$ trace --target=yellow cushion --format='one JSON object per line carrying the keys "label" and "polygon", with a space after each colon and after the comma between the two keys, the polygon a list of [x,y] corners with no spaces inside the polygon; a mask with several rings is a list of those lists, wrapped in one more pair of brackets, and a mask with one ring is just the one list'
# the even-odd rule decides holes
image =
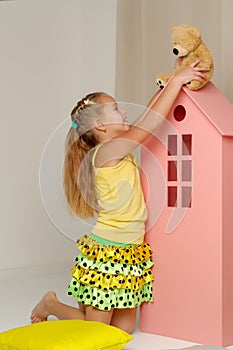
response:
{"label": "yellow cushion", "polygon": [[113,326],[111,326],[98,322],[92,321],[70,320],[59,320],[57,321],[50,321],[33,324],[16,328],[0,333],[0,350],[74,350],[119,350],[124,348],[124,347],[133,337],[129,334]]}

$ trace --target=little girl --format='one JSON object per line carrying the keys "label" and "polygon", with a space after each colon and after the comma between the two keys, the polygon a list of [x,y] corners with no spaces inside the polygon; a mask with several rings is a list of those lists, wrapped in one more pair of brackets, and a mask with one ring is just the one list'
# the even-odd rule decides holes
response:
{"label": "little girl", "polygon": [[74,319],[98,321],[118,327],[130,333],[134,330],[137,306],[143,303],[152,301],[152,285],[153,277],[152,272],[151,249],[149,245],[144,242],[145,228],[147,213],[141,186],[137,165],[131,152],[149,136],[159,126],[161,119],[167,115],[177,96],[182,86],[192,80],[204,81],[207,69],[197,67],[200,59],[171,79],[156,101],[152,99],[145,113],[130,126],[127,121],[126,112],[120,109],[112,97],[104,93],[96,93],[90,94],[80,101],[71,113],[72,125],[67,135],[66,152],[64,167],[64,191],[70,210],[75,214],[81,217],[88,217],[98,213],[96,224],[91,233],[83,236],[77,243],[80,253],[76,259],[76,264],[72,271],[72,277],[68,290],[68,294],[76,298],[79,304],[79,308],[74,307],[61,303],[53,291],[47,292],[33,310],[31,316],[32,323],[45,321],[49,315],[53,315],[60,319]]}

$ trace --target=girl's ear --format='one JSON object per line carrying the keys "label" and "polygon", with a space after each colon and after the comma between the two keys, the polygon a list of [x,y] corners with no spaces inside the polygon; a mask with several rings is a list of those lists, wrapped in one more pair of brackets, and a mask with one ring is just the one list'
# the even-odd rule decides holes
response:
{"label": "girl's ear", "polygon": [[106,131],[106,127],[104,123],[98,118],[95,120],[95,128],[100,131],[104,132]]}

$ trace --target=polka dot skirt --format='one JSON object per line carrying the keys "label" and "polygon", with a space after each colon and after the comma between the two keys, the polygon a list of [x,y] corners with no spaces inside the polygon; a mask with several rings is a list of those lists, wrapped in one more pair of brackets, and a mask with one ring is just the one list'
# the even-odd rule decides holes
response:
{"label": "polka dot skirt", "polygon": [[77,243],[80,253],[76,260],[75,267],[71,270],[72,278],[66,294],[72,296],[85,305],[91,305],[101,310],[109,310],[112,308],[133,308],[145,302],[149,302],[153,301],[152,292],[152,287],[153,275],[151,270],[153,263],[150,259],[152,252],[150,246],[146,244],[125,246],[109,245],[100,244],[88,235],[84,235]]}

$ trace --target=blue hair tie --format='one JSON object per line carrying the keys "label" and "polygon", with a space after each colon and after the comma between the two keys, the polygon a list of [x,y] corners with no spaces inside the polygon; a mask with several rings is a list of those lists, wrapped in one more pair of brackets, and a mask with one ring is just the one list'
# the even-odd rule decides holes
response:
{"label": "blue hair tie", "polygon": [[72,123],[72,128],[74,128],[74,129],[78,128],[78,124],[75,122]]}

